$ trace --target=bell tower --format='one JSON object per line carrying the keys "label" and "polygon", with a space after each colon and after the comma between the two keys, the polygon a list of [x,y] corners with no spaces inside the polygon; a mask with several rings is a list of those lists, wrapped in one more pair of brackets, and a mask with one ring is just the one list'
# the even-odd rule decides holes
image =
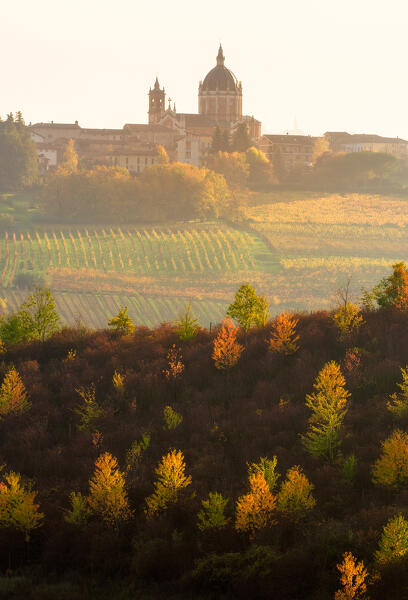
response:
{"label": "bell tower", "polygon": [[158,122],[164,114],[165,110],[165,90],[160,88],[160,86],[157,76],[153,89],[150,88],[149,93],[149,105],[148,120],[149,124]]}

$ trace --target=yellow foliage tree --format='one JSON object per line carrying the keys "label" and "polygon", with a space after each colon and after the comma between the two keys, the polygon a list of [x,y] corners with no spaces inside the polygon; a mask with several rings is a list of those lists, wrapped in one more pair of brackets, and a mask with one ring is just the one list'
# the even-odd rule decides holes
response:
{"label": "yellow foliage tree", "polygon": [[379,544],[379,549],[375,554],[375,558],[378,563],[385,565],[402,561],[407,559],[408,555],[408,523],[404,517],[400,514],[391,518],[384,527],[382,535]]}
{"label": "yellow foliage tree", "polygon": [[307,511],[311,510],[315,506],[316,501],[312,494],[314,487],[309,481],[302,471],[299,466],[293,466],[287,473],[286,480],[282,482],[280,491],[277,496],[277,510],[297,520],[303,517]]}
{"label": "yellow foliage tree", "polygon": [[372,478],[373,482],[387,486],[398,488],[408,481],[408,434],[398,429],[382,443],[383,452],[381,456],[375,463],[372,470],[373,477]]}
{"label": "yellow foliage tree", "polygon": [[340,339],[346,339],[353,331],[357,331],[363,323],[363,318],[360,310],[358,306],[350,302],[346,302],[345,305],[339,307],[333,315],[333,320],[339,331]]}
{"label": "yellow foliage tree", "polygon": [[27,398],[27,395],[25,387],[16,369],[13,366],[7,373],[0,388],[0,418],[8,414],[16,414],[26,412],[31,406],[31,404]]}
{"label": "yellow foliage tree", "polygon": [[75,143],[73,139],[70,139],[67,144],[63,157],[62,166],[61,164],[62,169],[70,173],[75,173],[78,169],[78,156],[75,149]]}
{"label": "yellow foliage tree", "polygon": [[13,528],[23,532],[25,536],[25,540],[29,543],[31,532],[35,529],[42,525],[42,521],[44,517],[43,513],[39,512],[39,504],[35,503],[36,492],[32,491],[29,487],[25,487],[21,482],[21,478],[20,474],[13,472],[9,472],[0,483],[0,526]]}
{"label": "yellow foliage tree", "polygon": [[90,489],[88,500],[91,510],[108,524],[116,527],[120,522],[129,518],[131,513],[125,488],[125,481],[124,474],[119,470],[117,460],[109,453],[107,452],[98,457],[95,463],[95,472],[89,483]]}
{"label": "yellow foliage tree", "polygon": [[264,528],[269,525],[273,524],[272,516],[275,509],[276,501],[276,497],[272,495],[263,473],[259,471],[249,477],[250,492],[238,498],[236,509],[236,518],[235,527],[237,531],[249,531],[252,537],[257,530]]}
{"label": "yellow foliage tree", "polygon": [[363,562],[357,562],[357,560],[350,552],[346,552],[343,556],[343,561],[337,565],[337,568],[341,574],[340,581],[341,581],[342,589],[338,590],[335,594],[334,600],[362,600],[367,597],[365,596],[367,588],[365,581],[368,575]]}
{"label": "yellow foliage tree", "polygon": [[220,370],[227,370],[234,366],[238,361],[244,348],[236,340],[236,338],[239,328],[234,326],[232,320],[228,319],[224,319],[215,339],[213,345],[213,352],[212,357],[214,361],[216,368]]}
{"label": "yellow foliage tree", "polygon": [[145,511],[147,518],[151,518],[167,508],[168,504],[177,502],[179,491],[191,484],[191,476],[185,476],[185,470],[186,466],[184,460],[183,452],[173,449],[167,455],[163,456],[161,461],[155,471],[158,478],[154,485],[155,490],[153,494],[146,499],[146,504]]}
{"label": "yellow foliage tree", "polygon": [[296,329],[298,322],[294,315],[288,312],[279,315],[274,321],[272,327],[271,335],[268,341],[268,345],[269,349],[280,354],[289,355],[295,353],[299,348],[297,342],[299,341],[299,337],[296,333]]}

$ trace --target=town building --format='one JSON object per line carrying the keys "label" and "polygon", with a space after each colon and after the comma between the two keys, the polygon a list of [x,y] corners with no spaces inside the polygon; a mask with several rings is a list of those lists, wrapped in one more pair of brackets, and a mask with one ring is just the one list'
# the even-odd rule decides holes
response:
{"label": "town building", "polygon": [[259,147],[265,154],[269,160],[273,163],[281,162],[282,166],[287,174],[294,170],[304,172],[311,168],[313,164],[313,159],[314,145],[316,138],[311,136],[283,134],[284,135],[264,134],[260,140]]}
{"label": "town building", "polygon": [[348,153],[369,151],[370,152],[381,152],[393,155],[402,160],[408,161],[408,141],[399,138],[383,137],[378,135],[368,134],[350,134],[346,132],[327,132],[323,135],[328,140],[330,148],[333,152],[344,152]]}

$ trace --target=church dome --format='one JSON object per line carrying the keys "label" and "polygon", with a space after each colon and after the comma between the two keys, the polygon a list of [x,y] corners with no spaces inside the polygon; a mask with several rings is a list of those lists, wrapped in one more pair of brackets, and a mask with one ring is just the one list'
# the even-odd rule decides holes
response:
{"label": "church dome", "polygon": [[225,60],[221,44],[220,46],[217,58],[217,64],[206,76],[202,84],[202,90],[210,91],[214,91],[218,90],[223,91],[236,91],[238,88],[238,82],[235,76],[224,64]]}

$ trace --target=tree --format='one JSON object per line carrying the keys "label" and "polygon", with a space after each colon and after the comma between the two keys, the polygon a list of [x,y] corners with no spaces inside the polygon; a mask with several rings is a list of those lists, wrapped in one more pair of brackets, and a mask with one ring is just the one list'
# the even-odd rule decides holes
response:
{"label": "tree", "polygon": [[221,129],[218,124],[215,129],[212,137],[212,141],[210,151],[211,153],[215,153],[220,151],[224,152],[228,152],[230,148],[230,143],[228,131]]}
{"label": "tree", "polygon": [[70,139],[67,144],[65,150],[63,157],[63,160],[61,164],[61,168],[65,170],[66,172],[71,173],[75,173],[78,169],[78,156],[75,150],[75,143],[73,139]]}
{"label": "tree", "polygon": [[340,339],[343,340],[350,336],[353,331],[357,331],[363,323],[363,318],[360,310],[357,305],[347,301],[344,306],[339,306],[335,313],[333,315],[333,320],[339,331]]}
{"label": "tree", "polygon": [[184,368],[185,368],[182,357],[181,349],[177,348],[174,343],[167,354],[168,365],[167,369],[163,370],[163,373],[168,381],[175,381],[181,378],[184,372]]}
{"label": "tree", "polygon": [[350,552],[346,552],[343,556],[343,562],[337,565],[337,567],[341,575],[340,579],[342,588],[335,593],[334,600],[364,600],[367,588],[365,582],[368,575],[363,562],[357,562],[357,560]]}
{"label": "tree", "polygon": [[314,456],[324,458],[330,462],[334,462],[339,444],[339,432],[347,410],[347,401],[350,395],[344,387],[345,381],[339,366],[334,360],[325,365],[318,375],[314,387],[316,391],[312,394],[306,396],[306,405],[313,413],[309,420],[309,430],[305,436],[301,436],[304,444],[308,451]]}
{"label": "tree", "polygon": [[95,427],[95,422],[105,413],[96,400],[96,393],[95,386],[92,382],[88,387],[83,387],[76,389],[83,402],[80,406],[75,409],[75,412],[80,416],[81,420],[78,426],[78,430],[93,432]]}
{"label": "tree", "polygon": [[166,427],[165,428],[169,430],[175,429],[179,425],[182,423],[183,419],[182,415],[178,413],[172,407],[168,405],[163,409],[163,415]]}
{"label": "tree", "polygon": [[279,354],[290,355],[298,351],[299,347],[297,343],[299,341],[299,337],[296,333],[296,329],[298,322],[294,315],[288,312],[286,312],[277,316],[272,325],[271,335],[268,341],[268,345],[269,349]]}
{"label": "tree", "polygon": [[194,338],[197,334],[198,320],[192,316],[191,302],[189,303],[179,318],[176,322],[177,332],[181,340],[186,341]]}
{"label": "tree", "polygon": [[36,149],[35,145],[20,113],[15,121],[11,113],[5,122],[0,120],[0,190],[9,191],[17,190],[35,183],[38,176],[38,162]]}
{"label": "tree", "polygon": [[129,335],[133,333],[135,328],[134,324],[131,318],[128,314],[127,310],[127,306],[122,306],[117,315],[108,320],[108,324],[109,328],[115,332],[121,335]]}
{"label": "tree", "polygon": [[225,516],[225,510],[229,500],[223,497],[222,494],[216,492],[214,493],[210,492],[207,499],[202,501],[202,507],[197,516],[198,518],[198,528],[200,531],[211,530],[220,530],[225,528],[231,519]]}
{"label": "tree", "polygon": [[257,472],[249,477],[250,492],[238,498],[237,502],[235,527],[237,531],[249,531],[252,537],[256,531],[264,528],[273,523],[272,517],[276,503],[276,497],[271,494],[269,487],[262,472]]}
{"label": "tree", "polygon": [[147,518],[151,518],[161,512],[167,509],[169,504],[177,502],[179,491],[191,484],[191,476],[185,476],[185,470],[186,466],[184,460],[183,452],[172,449],[167,455],[162,457],[161,461],[155,471],[158,479],[154,485],[155,490],[153,494],[146,499],[146,504],[145,511]]}
{"label": "tree", "polygon": [[252,146],[252,141],[249,135],[248,130],[246,123],[240,123],[234,132],[232,137],[232,141],[231,146],[233,151],[238,152],[244,152]]}
{"label": "tree", "polygon": [[220,370],[227,370],[236,365],[240,357],[244,347],[235,340],[239,329],[233,325],[232,321],[228,319],[224,319],[222,325],[215,338],[213,344],[213,352],[212,356],[216,368]]}
{"label": "tree", "polygon": [[268,304],[264,296],[258,296],[254,288],[248,284],[242,284],[239,288],[235,295],[234,302],[230,304],[227,310],[227,316],[230,317],[239,323],[242,328],[246,331],[252,326],[262,326],[265,321],[268,308]]}
{"label": "tree", "polygon": [[382,279],[377,286],[374,287],[371,293],[367,292],[365,294],[365,303],[372,301],[376,302],[380,308],[392,306],[400,310],[408,310],[408,270],[404,262],[400,262],[392,265],[393,271],[391,275]]}
{"label": "tree", "polygon": [[0,389],[0,418],[10,414],[20,414],[27,411],[31,408],[31,404],[28,399],[25,387],[16,369],[12,366],[6,374]]}
{"label": "tree", "polygon": [[312,494],[314,487],[304,474],[299,466],[295,466],[288,470],[285,481],[282,482],[280,490],[277,496],[277,510],[282,513],[296,520],[302,518],[310,510],[315,506],[316,502]]}
{"label": "tree", "polygon": [[276,469],[277,469],[277,458],[275,455],[271,460],[266,457],[261,457],[258,463],[252,463],[248,464],[248,473],[249,477],[257,473],[262,473],[266,481],[271,492],[272,493],[275,489],[280,476]]}
{"label": "tree", "polygon": [[402,383],[397,384],[400,389],[402,393],[396,393],[392,394],[390,400],[387,404],[387,408],[394,414],[398,417],[403,418],[408,417],[408,364],[405,369],[401,367],[401,372],[403,380]]}
{"label": "tree", "polygon": [[99,456],[95,463],[95,472],[89,483],[90,491],[88,500],[90,508],[94,513],[102,518],[104,522],[111,526],[117,527],[120,522],[126,520],[130,517],[131,513],[125,488],[125,481],[124,474],[119,470],[117,460],[109,453],[107,452]]}
{"label": "tree", "polygon": [[265,188],[272,184],[276,183],[273,166],[269,161],[265,154],[260,150],[252,146],[246,150],[246,160],[249,166],[249,172],[248,183],[249,187],[256,190]]}
{"label": "tree", "polygon": [[85,525],[88,521],[89,517],[91,513],[89,506],[87,497],[82,495],[80,492],[72,492],[70,495],[71,509],[67,511],[65,517],[64,516],[65,521],[79,527]]}
{"label": "tree", "polygon": [[30,487],[22,484],[20,474],[13,472],[8,472],[0,483],[0,527],[9,527],[24,532],[26,542],[29,542],[31,533],[35,529],[41,526],[44,517],[43,513],[39,512],[39,504],[35,504],[36,492],[32,491]]}
{"label": "tree", "polygon": [[375,558],[378,563],[385,565],[408,559],[408,521],[400,514],[390,519],[383,529],[383,532],[379,544],[379,548],[375,554]]}
{"label": "tree", "polygon": [[49,289],[39,286],[34,289],[34,290],[26,299],[20,307],[18,314],[20,320],[23,328],[28,334],[29,339],[38,339],[42,341],[60,329],[60,319],[56,309],[55,301]]}
{"label": "tree", "polygon": [[246,186],[249,173],[249,166],[246,160],[246,155],[243,153],[234,152],[230,153],[218,151],[209,155],[206,163],[208,168],[223,175],[228,185],[232,187],[242,188]]}
{"label": "tree", "polygon": [[156,152],[156,158],[157,164],[167,164],[170,162],[168,154],[164,146],[162,145],[157,145],[155,150]]}
{"label": "tree", "polygon": [[374,483],[395,488],[399,488],[408,481],[408,434],[398,429],[382,443],[383,451],[381,456],[375,463],[372,470],[372,479]]}

